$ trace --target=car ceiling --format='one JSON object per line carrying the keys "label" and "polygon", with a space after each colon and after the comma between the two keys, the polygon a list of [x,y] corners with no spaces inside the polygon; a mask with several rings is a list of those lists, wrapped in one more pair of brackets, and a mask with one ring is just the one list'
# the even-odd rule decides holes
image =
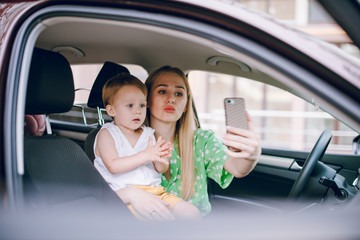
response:
{"label": "car ceiling", "polygon": [[[286,89],[285,87],[257,69],[254,65],[249,64],[249,59],[245,55],[241,62],[233,59],[226,54],[223,46],[210,40],[204,39],[187,33],[144,24],[98,19],[93,19],[77,17],[56,17],[43,21],[45,28],[40,34],[36,42],[36,47],[56,51],[56,47],[72,47],[81,50],[85,56],[83,57],[74,56],[73,52],[65,51],[60,51],[68,60],[72,64],[89,64],[94,63],[101,64],[106,61],[111,61],[124,64],[133,64],[140,65],[149,72],[161,66],[166,65],[176,66],[186,71],[193,70],[201,70],[228,74],[245,77],[256,80],[272,84]],[[221,57],[229,60],[219,62],[214,66],[207,63],[211,57]],[[244,60],[252,71],[242,71],[237,63],[242,64]]]}

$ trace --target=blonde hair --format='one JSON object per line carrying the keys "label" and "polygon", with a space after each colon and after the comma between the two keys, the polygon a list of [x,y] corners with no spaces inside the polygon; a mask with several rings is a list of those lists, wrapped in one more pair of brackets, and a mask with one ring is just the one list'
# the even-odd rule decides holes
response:
{"label": "blonde hair", "polygon": [[[178,68],[167,66],[163,66],[150,74],[145,82],[147,88],[149,93],[148,98],[150,98],[152,86],[157,79],[164,73],[171,72],[176,74],[180,76],[183,80],[186,87],[187,96],[187,100],[186,109],[176,124],[175,137],[178,141],[178,147],[179,153],[181,160],[181,184],[182,188],[181,193],[181,197],[186,200],[190,199],[194,195],[195,189],[195,169],[193,149],[194,130],[197,125],[197,121],[194,112],[192,102],[192,96],[189,85],[188,80],[183,71]],[[150,114],[147,114],[147,123],[150,124]]]}
{"label": "blonde hair", "polygon": [[123,87],[124,86],[129,85],[134,86],[140,89],[146,97],[147,95],[147,89],[144,83],[136,77],[128,73],[120,73],[113,77],[112,77],[108,80],[107,81],[103,87],[102,92],[102,98],[104,107],[112,103],[113,97],[119,89]]}

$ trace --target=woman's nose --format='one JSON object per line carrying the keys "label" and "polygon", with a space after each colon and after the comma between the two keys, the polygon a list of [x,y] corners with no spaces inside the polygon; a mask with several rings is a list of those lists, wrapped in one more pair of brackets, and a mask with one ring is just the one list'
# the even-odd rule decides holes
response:
{"label": "woman's nose", "polygon": [[174,96],[170,96],[168,99],[168,103],[174,104],[175,102],[175,97]]}

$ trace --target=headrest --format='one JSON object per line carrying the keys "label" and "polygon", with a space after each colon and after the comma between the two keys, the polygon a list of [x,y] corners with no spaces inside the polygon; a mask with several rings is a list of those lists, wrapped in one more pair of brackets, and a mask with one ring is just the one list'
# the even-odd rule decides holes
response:
{"label": "headrest", "polygon": [[123,66],[117,64],[112,62],[106,61],[108,62],[105,62],[102,68],[96,78],[92,87],[89,97],[87,105],[92,108],[98,108],[96,107],[104,108],[103,102],[102,99],[102,89],[108,79],[120,73],[130,73],[128,69]]}
{"label": "headrest", "polygon": [[26,98],[26,105],[25,114],[41,114],[60,113],[69,111],[72,107],[74,99],[74,85],[72,72],[69,64],[65,57],[58,53],[46,50],[35,48],[33,54],[29,74]]}

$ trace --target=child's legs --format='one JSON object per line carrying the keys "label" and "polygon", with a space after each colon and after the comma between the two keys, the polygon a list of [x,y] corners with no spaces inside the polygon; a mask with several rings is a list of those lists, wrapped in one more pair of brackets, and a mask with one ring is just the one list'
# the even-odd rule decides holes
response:
{"label": "child's legs", "polygon": [[[171,213],[178,219],[199,219],[201,216],[199,210],[195,206],[172,194],[167,193],[164,189],[163,187],[138,186],[134,186],[155,195],[164,201],[168,202],[170,205],[169,210],[170,208]],[[145,219],[138,215],[131,205],[128,206],[129,210],[133,213],[133,215],[139,219],[143,220]]]}
{"label": "child's legs", "polygon": [[190,203],[187,202],[183,200],[181,200],[176,203],[171,210],[171,211],[177,219],[200,219],[201,217],[200,212],[197,207],[196,207]]}
{"label": "child's legs", "polygon": [[164,193],[159,197],[163,200],[169,203],[170,203],[170,209],[174,216],[178,219],[199,219],[201,216],[199,210],[195,206],[172,194],[170,194],[164,191]]}

